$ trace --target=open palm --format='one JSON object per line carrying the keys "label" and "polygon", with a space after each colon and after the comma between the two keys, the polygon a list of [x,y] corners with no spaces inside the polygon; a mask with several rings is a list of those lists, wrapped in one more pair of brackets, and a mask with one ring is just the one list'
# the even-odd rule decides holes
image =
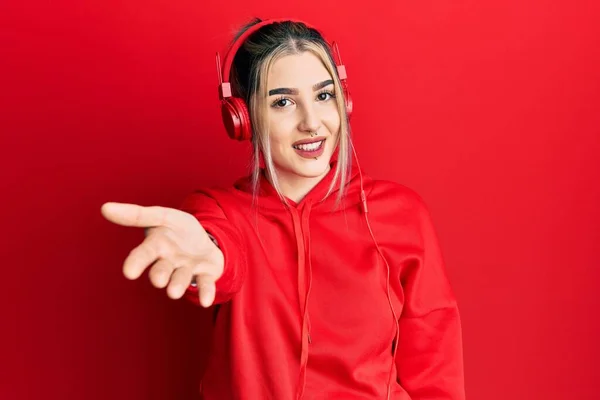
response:
{"label": "open palm", "polygon": [[146,234],[145,240],[130,252],[123,265],[123,273],[129,279],[138,279],[149,266],[149,277],[153,285],[158,288],[167,288],[167,295],[174,299],[182,298],[188,286],[195,282],[198,286],[201,306],[208,307],[213,303],[215,296],[215,283],[223,273],[224,265],[224,256],[197,219],[191,214],[176,209],[157,206],[148,207],[132,204],[108,202],[102,205],[101,212],[106,219],[118,225],[145,228]]}

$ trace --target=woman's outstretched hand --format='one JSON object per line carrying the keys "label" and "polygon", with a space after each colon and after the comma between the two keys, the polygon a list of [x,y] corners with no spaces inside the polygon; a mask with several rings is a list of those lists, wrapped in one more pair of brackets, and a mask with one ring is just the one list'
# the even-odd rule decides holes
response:
{"label": "woman's outstretched hand", "polygon": [[109,221],[124,226],[145,228],[146,236],[145,240],[130,252],[123,265],[123,273],[129,279],[138,279],[150,265],[149,277],[153,285],[158,288],[167,288],[167,295],[174,299],[181,298],[194,279],[199,290],[200,304],[205,307],[212,305],[215,297],[215,282],[223,275],[224,265],[224,257],[222,252],[213,242],[198,220],[193,215],[176,209],[156,206],[145,207],[140,205],[108,202],[102,205],[101,213]]}

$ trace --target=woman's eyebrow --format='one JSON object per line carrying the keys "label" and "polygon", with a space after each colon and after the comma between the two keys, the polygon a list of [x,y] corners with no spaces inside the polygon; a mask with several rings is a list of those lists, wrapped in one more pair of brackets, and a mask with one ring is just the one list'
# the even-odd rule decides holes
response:
{"label": "woman's eyebrow", "polygon": [[298,94],[298,89],[292,88],[277,88],[269,91],[269,96],[281,94],[295,95]]}
{"label": "woman's eyebrow", "polygon": [[332,79],[328,79],[328,80],[323,81],[313,85],[313,90],[315,90],[315,91],[323,88],[334,83]]}
{"label": "woman's eyebrow", "polygon": [[[294,88],[277,88],[269,90],[268,95],[271,96],[281,94],[293,95],[297,95],[298,93],[298,89]],[[332,84],[334,83],[332,79],[328,79],[328,80],[323,81],[313,85],[313,90],[315,91]]]}

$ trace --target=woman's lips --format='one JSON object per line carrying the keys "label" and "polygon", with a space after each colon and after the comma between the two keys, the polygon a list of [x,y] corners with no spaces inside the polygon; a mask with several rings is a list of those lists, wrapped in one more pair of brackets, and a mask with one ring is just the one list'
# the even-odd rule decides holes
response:
{"label": "woman's lips", "polygon": [[325,145],[325,139],[320,139],[317,138],[313,139],[309,139],[296,142],[292,147],[293,147],[297,154],[304,158],[313,159],[318,157],[322,155],[324,151]]}

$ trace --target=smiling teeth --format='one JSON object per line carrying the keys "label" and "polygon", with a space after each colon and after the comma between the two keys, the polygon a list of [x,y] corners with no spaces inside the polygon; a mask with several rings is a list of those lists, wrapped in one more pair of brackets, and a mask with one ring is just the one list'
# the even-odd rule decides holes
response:
{"label": "smiling teeth", "polygon": [[316,150],[320,147],[323,142],[323,140],[321,141],[308,144],[304,144],[298,145],[293,146],[294,148],[305,151],[312,151]]}

